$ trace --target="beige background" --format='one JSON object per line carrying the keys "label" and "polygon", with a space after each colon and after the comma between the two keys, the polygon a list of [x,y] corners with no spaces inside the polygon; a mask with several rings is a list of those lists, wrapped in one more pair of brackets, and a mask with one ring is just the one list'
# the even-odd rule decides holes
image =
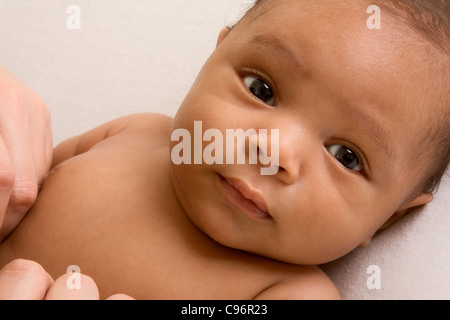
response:
{"label": "beige background", "polygon": [[[4,65],[31,87],[42,95],[51,109],[55,143],[85,131],[114,118],[131,113],[150,111],[174,115],[179,105],[205,60],[215,47],[216,38],[221,28],[236,19],[250,1],[239,0],[50,0],[0,0],[0,64]],[[325,268],[333,279],[346,299],[450,299],[450,196],[450,178],[443,183],[434,203],[406,218],[376,238],[368,248],[359,249]],[[70,15],[65,12],[70,5],[78,5],[81,10],[81,30],[68,30],[66,23]],[[365,283],[370,276],[366,271],[371,264],[379,266],[381,273],[381,290],[369,290]]]}

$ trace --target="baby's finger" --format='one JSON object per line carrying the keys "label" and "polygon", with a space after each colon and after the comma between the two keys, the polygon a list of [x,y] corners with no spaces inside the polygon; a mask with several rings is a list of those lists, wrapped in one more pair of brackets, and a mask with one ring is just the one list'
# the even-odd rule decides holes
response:
{"label": "baby's finger", "polygon": [[42,266],[35,262],[27,260],[19,259],[11,262],[0,271],[0,300],[43,300],[48,289],[53,284],[53,280],[49,274],[44,270]]}
{"label": "baby's finger", "polygon": [[[86,275],[80,274],[72,274],[68,273],[58,278],[53,285],[49,290],[46,295],[45,300],[99,300],[99,292],[97,286],[92,278]],[[78,285],[74,285],[73,281],[74,282]],[[74,277],[78,277],[75,280]]]}

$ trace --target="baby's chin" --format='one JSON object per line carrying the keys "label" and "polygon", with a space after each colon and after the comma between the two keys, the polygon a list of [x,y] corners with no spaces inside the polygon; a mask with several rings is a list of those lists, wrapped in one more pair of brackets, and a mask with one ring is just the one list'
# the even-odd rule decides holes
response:
{"label": "baby's chin", "polygon": [[317,260],[302,257],[301,253],[295,254],[282,252],[279,250],[271,250],[264,246],[250,245],[242,241],[238,241],[234,238],[223,232],[217,231],[200,225],[196,225],[198,229],[202,232],[215,243],[227,248],[243,252],[263,258],[269,259],[288,264],[309,266],[318,265]]}
{"label": "baby's chin", "polygon": [[257,256],[261,258],[265,258],[288,264],[307,266],[314,266],[330,262],[339,258],[341,255],[335,252],[331,253],[327,256],[321,255],[316,252],[306,250],[303,252],[299,250],[295,251],[289,250],[280,250],[281,245],[268,246],[264,243],[256,240],[250,241],[243,239],[239,239],[225,227],[207,219],[202,219],[202,214],[194,211],[196,209],[187,204],[184,208],[184,212],[192,224],[205,236],[216,244],[229,249],[236,250]]}
{"label": "baby's chin", "polygon": [[256,255],[262,257],[288,264],[307,266],[316,266],[332,262],[342,257],[350,251],[334,251],[323,254],[321,252],[313,251],[307,249],[303,251],[299,250],[280,250],[281,246],[275,246],[269,249],[265,246],[261,246],[255,245],[251,246],[233,241],[233,239],[214,240],[224,246]]}

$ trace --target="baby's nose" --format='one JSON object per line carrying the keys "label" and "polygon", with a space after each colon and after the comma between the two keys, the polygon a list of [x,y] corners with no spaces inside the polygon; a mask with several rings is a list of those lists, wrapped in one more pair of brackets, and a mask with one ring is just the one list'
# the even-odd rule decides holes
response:
{"label": "baby's nose", "polygon": [[303,158],[306,157],[307,146],[307,141],[298,128],[294,127],[292,128],[285,128],[281,130],[277,148],[279,153],[278,168],[276,177],[281,181],[287,184],[294,184],[300,177],[303,164]]}
{"label": "baby's nose", "polygon": [[274,175],[283,182],[287,184],[293,184],[299,179],[301,165],[299,139],[299,135],[289,130],[283,130],[283,136],[280,136],[280,129],[270,129],[272,130],[261,131],[256,135],[249,137],[249,150],[257,150],[257,160],[255,155],[251,151],[249,155],[250,163],[254,164],[258,163],[261,167],[261,175]]}

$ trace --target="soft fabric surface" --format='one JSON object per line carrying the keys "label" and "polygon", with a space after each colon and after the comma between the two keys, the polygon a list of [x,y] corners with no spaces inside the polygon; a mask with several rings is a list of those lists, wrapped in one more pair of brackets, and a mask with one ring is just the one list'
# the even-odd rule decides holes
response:
{"label": "soft fabric surface", "polygon": [[[214,48],[219,30],[234,19],[249,2],[240,0],[132,0],[51,0],[39,1],[17,0],[0,0],[0,62],[44,97],[52,113],[55,144],[107,121],[127,114],[150,111],[174,115],[200,68]],[[358,249],[347,256],[324,267],[337,285],[345,299],[450,299],[450,239],[448,235],[450,228],[450,178],[443,183],[433,203],[405,218],[375,238],[370,246]],[[65,12],[74,3],[81,9],[81,29],[69,30],[66,23],[71,15]],[[378,273],[380,289],[369,289],[371,282]],[[369,266],[377,266],[377,274],[366,273]]]}

